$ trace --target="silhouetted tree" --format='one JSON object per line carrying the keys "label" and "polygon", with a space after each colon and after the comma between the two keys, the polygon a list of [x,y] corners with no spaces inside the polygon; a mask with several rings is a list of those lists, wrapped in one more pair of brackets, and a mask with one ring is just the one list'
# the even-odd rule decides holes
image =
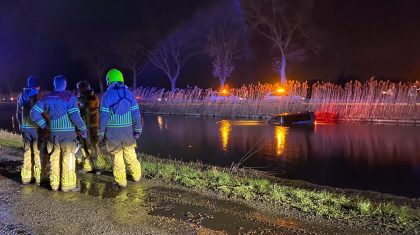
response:
{"label": "silhouetted tree", "polygon": [[309,26],[309,13],[313,5],[312,0],[243,0],[243,5],[248,23],[260,34],[271,41],[279,53],[279,57],[274,59],[274,63],[280,75],[282,84],[286,81],[286,66],[288,60],[301,61],[306,59],[310,50],[316,50],[320,47],[315,38],[313,32]]}
{"label": "silhouetted tree", "polygon": [[174,92],[176,88],[176,82],[179,77],[181,70],[185,63],[193,54],[190,49],[191,49],[191,45],[189,41],[179,33],[177,33],[161,43],[159,43],[153,51],[151,50],[145,49],[145,52],[149,59],[152,64],[167,76],[170,81],[171,85],[171,91]]}
{"label": "silhouetted tree", "polygon": [[136,33],[127,34],[118,42],[116,54],[117,53],[121,59],[122,65],[130,70],[132,74],[132,86],[133,92],[137,87],[137,77],[143,72],[145,63],[147,58],[142,41],[140,35]]}
{"label": "silhouetted tree", "polygon": [[205,47],[205,51],[209,56],[212,61],[212,70],[215,77],[219,79],[220,85],[222,88],[225,86],[225,82],[231,75],[235,68],[235,60],[239,57],[238,44],[239,36],[239,32],[236,26],[235,17],[234,15],[229,15],[222,18],[222,20],[211,25],[207,37],[207,42]]}

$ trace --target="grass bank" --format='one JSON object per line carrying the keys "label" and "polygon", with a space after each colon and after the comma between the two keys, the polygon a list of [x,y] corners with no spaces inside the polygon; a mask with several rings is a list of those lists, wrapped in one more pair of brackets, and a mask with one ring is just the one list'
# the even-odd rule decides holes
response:
{"label": "grass bank", "polygon": [[[157,179],[195,189],[212,191],[229,198],[236,198],[263,203],[275,208],[291,208],[296,209],[309,216],[320,216],[330,219],[350,220],[370,225],[375,225],[399,231],[414,233],[419,233],[420,227],[420,216],[419,209],[406,206],[397,205],[391,202],[378,202],[358,195],[348,195],[323,189],[310,189],[285,185],[271,179],[248,174],[243,170],[234,170],[192,163],[187,163],[162,159],[151,156],[140,154],[143,170],[143,174],[146,178]],[[16,148],[22,146],[21,141],[17,135],[0,131],[0,145]],[[110,168],[109,161],[106,167]]]}

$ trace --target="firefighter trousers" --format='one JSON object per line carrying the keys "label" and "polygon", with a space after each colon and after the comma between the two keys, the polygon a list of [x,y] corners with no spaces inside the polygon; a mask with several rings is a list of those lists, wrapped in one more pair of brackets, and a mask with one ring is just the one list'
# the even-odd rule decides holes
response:
{"label": "firefighter trousers", "polygon": [[76,160],[75,156],[76,144],[76,137],[74,133],[60,132],[62,133],[52,134],[48,142],[47,146],[50,153],[50,185],[53,190],[58,190],[61,181],[61,188],[64,192],[72,189],[76,187],[76,175],[75,170]]}

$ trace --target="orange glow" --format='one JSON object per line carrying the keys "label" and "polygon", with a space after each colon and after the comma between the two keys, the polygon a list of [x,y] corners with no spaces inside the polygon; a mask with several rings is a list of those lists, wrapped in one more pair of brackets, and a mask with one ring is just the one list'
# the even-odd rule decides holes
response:
{"label": "orange glow", "polygon": [[157,123],[160,131],[163,131],[164,129],[164,122],[162,116],[158,115],[157,118]]}
{"label": "orange glow", "polygon": [[275,126],[274,133],[274,135],[276,143],[276,155],[280,156],[284,153],[286,146],[286,138],[288,131],[287,127],[279,126]]}
{"label": "orange glow", "polygon": [[229,95],[229,89],[227,85],[226,85],[222,87],[221,88],[219,93],[221,96],[225,96]]}
{"label": "orange glow", "polygon": [[231,133],[231,127],[232,125],[230,121],[228,120],[222,120],[218,123],[220,123],[220,128],[219,128],[221,140],[222,148],[225,152],[226,151],[228,150],[230,131]]}
{"label": "orange glow", "polygon": [[277,93],[281,94],[285,93],[286,90],[283,88],[278,88],[277,91]]}

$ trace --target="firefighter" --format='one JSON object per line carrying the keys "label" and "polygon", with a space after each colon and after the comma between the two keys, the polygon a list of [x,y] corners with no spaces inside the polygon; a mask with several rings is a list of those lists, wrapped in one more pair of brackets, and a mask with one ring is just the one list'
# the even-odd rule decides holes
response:
{"label": "firefighter", "polygon": [[42,144],[40,140],[40,131],[36,124],[30,118],[30,111],[31,109],[39,99],[39,93],[40,87],[38,77],[34,76],[29,76],[27,80],[27,85],[19,96],[17,102],[16,118],[18,122],[20,131],[21,131],[24,144],[24,159],[21,171],[22,184],[29,184],[34,177],[37,185],[39,185],[41,181],[41,154]]}
{"label": "firefighter", "polygon": [[[76,188],[75,157],[76,140],[75,126],[80,131],[81,137],[85,139],[87,138],[86,126],[80,116],[76,97],[66,90],[67,83],[64,76],[59,75],[54,77],[54,91],[47,94],[38,101],[31,110],[30,114],[31,118],[40,128],[44,129],[48,128],[51,134],[47,141],[47,147],[50,154],[50,184],[53,191],[58,191],[61,182],[61,190],[65,192],[77,189]],[[42,115],[45,112],[49,118],[48,126]]]}
{"label": "firefighter", "polygon": [[[99,100],[90,86],[89,82],[85,81],[81,81],[77,83],[78,104],[81,116],[86,125],[88,138],[81,141],[82,146],[83,164],[83,173],[90,172],[95,168],[97,169],[96,162],[100,159],[97,159],[99,154],[98,143],[98,133],[97,133],[99,125]],[[97,172],[100,173],[100,171]]]}
{"label": "firefighter", "polygon": [[103,97],[101,102],[100,113],[100,119],[99,138],[106,143],[107,151],[112,155],[114,180],[119,187],[127,187],[126,170],[126,164],[132,177],[135,182],[139,181],[141,177],[141,166],[135,151],[136,141],[140,136],[142,129],[139,107],[133,94],[124,83],[123,75],[118,69],[111,69],[106,76],[106,80],[108,88]]}

